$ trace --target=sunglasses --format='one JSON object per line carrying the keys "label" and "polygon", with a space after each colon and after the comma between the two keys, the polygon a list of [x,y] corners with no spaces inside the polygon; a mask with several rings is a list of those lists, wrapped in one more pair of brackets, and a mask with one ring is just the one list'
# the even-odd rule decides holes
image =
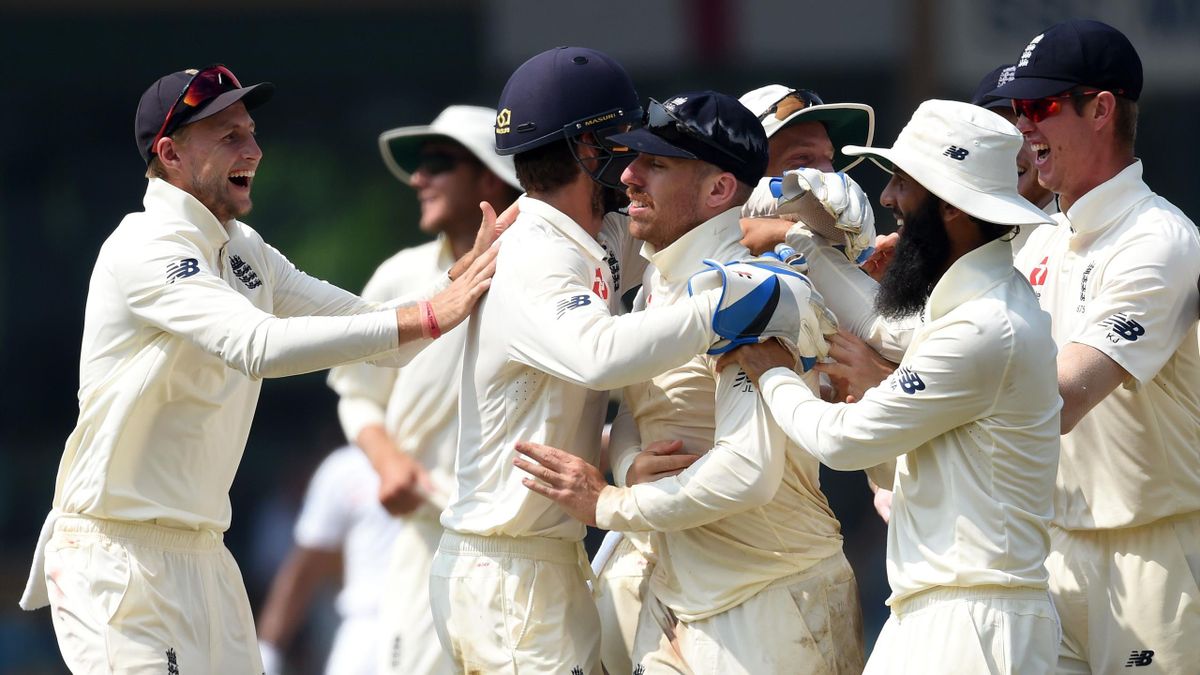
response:
{"label": "sunglasses", "polygon": [[[1037,99],[1012,99],[1012,107],[1018,117],[1023,116],[1035,123],[1039,123],[1045,119],[1058,114],[1062,109],[1062,101],[1097,95],[1106,90],[1086,90],[1045,97]],[[1114,94],[1124,94],[1123,90],[1114,90]]]}
{"label": "sunglasses", "polygon": [[678,140],[689,140],[699,142],[731,158],[740,163],[742,159],[725,148],[717,144],[702,130],[677,117],[659,102],[650,98],[645,128],[674,146]]}
{"label": "sunglasses", "polygon": [[184,86],[178,97],[165,116],[163,123],[150,145],[149,153],[154,156],[158,141],[176,129],[172,122],[180,119],[184,112],[195,109],[223,93],[241,88],[240,82],[229,69],[222,65],[218,64],[202,69],[195,73]]}
{"label": "sunglasses", "polygon": [[790,92],[771,105],[768,109],[758,116],[760,123],[769,116],[774,115],[775,119],[782,121],[786,119],[795,112],[814,106],[824,104],[823,100],[812,90],[801,89]]}
{"label": "sunglasses", "polygon": [[414,172],[421,171],[428,175],[433,176],[452,171],[462,164],[476,161],[474,157],[468,154],[442,150],[423,151],[419,154]]}

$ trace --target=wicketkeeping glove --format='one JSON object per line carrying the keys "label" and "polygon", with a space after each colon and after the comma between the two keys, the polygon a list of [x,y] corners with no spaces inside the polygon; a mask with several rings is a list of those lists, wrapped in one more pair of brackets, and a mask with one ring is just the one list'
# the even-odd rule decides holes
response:
{"label": "wicketkeeping glove", "polygon": [[739,262],[722,264],[712,260],[703,260],[710,269],[695,274],[689,281],[689,295],[720,288],[721,296],[711,322],[719,340],[708,350],[708,354],[721,354],[741,345],[755,343],[771,337],[780,338],[797,351],[805,372],[819,359],[828,356],[828,345],[824,336],[836,333],[837,319],[825,306],[822,298],[804,275],[778,260],[765,257]]}
{"label": "wicketkeeping glove", "polygon": [[859,185],[843,172],[824,173],[814,169],[803,168],[786,172],[782,177],[771,181],[772,193],[779,198],[778,217],[805,223],[813,232],[826,238],[844,253],[849,260],[857,265],[862,264],[871,253],[876,235],[874,214],[868,199]]}

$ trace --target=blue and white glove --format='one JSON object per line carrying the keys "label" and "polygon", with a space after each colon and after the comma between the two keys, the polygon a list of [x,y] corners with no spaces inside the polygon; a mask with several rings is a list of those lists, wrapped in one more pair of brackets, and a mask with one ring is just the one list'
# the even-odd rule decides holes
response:
{"label": "blue and white glove", "polygon": [[708,259],[703,261],[710,269],[694,274],[688,283],[689,295],[720,288],[721,296],[711,322],[719,340],[708,350],[707,354],[722,354],[738,346],[759,342],[772,337],[780,338],[797,352],[804,370],[809,370],[818,359],[828,356],[828,346],[825,336],[837,333],[837,319],[825,306],[822,298],[805,276],[786,264],[771,258],[760,258],[724,264]]}
{"label": "blue and white glove", "polygon": [[824,173],[815,169],[802,168],[786,172],[780,179],[772,179],[771,190],[779,200],[778,217],[803,223],[843,252],[850,261],[857,265],[861,264],[871,255],[876,235],[874,214],[868,198],[857,183],[843,172]]}

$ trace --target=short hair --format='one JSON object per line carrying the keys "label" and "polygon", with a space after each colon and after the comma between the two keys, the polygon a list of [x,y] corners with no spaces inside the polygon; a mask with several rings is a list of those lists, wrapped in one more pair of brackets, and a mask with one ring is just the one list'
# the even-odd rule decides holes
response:
{"label": "short hair", "polygon": [[558,140],[514,155],[514,167],[519,183],[530,194],[551,192],[567,185],[582,171],[568,145],[572,140]]}
{"label": "short hair", "polygon": [[[150,157],[145,174],[145,178],[151,178],[166,179],[167,177],[165,168],[158,157],[157,153],[152,153]],[[165,137],[172,138],[174,142],[179,143],[185,142],[189,131],[187,124],[178,128]]]}
{"label": "short hair", "polygon": [[[1137,102],[1115,92],[1111,92],[1115,96],[1116,104],[1114,115],[1114,125],[1115,139],[1131,152],[1135,145],[1138,114]],[[1096,89],[1082,86],[1077,86],[1070,90],[1072,104],[1076,114],[1082,115],[1084,108],[1084,98],[1082,92]]]}

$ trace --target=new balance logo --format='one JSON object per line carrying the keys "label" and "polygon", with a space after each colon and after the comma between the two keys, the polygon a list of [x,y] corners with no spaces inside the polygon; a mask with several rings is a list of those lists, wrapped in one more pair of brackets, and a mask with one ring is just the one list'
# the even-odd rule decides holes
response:
{"label": "new balance logo", "polygon": [[644,675],[645,671],[645,666],[639,663],[633,670],[633,675]]}
{"label": "new balance logo", "polygon": [[167,283],[172,284],[177,280],[193,276],[199,272],[198,260],[194,258],[184,258],[167,266]]}
{"label": "new balance logo", "polygon": [[1151,665],[1155,651],[1149,650],[1132,650],[1124,667],[1128,668],[1133,667],[1139,667]]}
{"label": "new balance logo", "polygon": [[739,389],[743,392],[754,392],[754,386],[745,372],[739,372],[733,385],[733,389]]}
{"label": "new balance logo", "polygon": [[230,266],[235,276],[249,289],[254,289],[260,286],[262,282],[254,270],[237,255],[230,256]]}
{"label": "new balance logo", "polygon": [[584,672],[581,666],[577,665],[571,669],[571,675],[584,675]]}
{"label": "new balance logo", "polygon": [[591,300],[589,295],[578,295],[558,302],[556,306],[557,312],[557,318],[561,318],[566,311],[590,304]]}
{"label": "new balance logo", "polygon": [[1111,332],[1107,336],[1110,341],[1116,344],[1118,338],[1133,342],[1145,334],[1145,328],[1140,324],[1123,313],[1118,313],[1100,322],[1100,325],[1109,328]]}
{"label": "new balance logo", "polygon": [[953,145],[951,145],[944,151],[944,155],[958,161],[962,161],[969,155],[969,151]]}
{"label": "new balance logo", "polygon": [[179,675],[180,671],[177,662],[177,656],[175,650],[172,648],[168,648],[165,653],[167,660],[167,675]]}
{"label": "new balance logo", "polygon": [[900,367],[895,374],[898,382],[902,390],[907,394],[911,395],[926,388],[925,384],[919,376],[919,375],[907,367]]}

